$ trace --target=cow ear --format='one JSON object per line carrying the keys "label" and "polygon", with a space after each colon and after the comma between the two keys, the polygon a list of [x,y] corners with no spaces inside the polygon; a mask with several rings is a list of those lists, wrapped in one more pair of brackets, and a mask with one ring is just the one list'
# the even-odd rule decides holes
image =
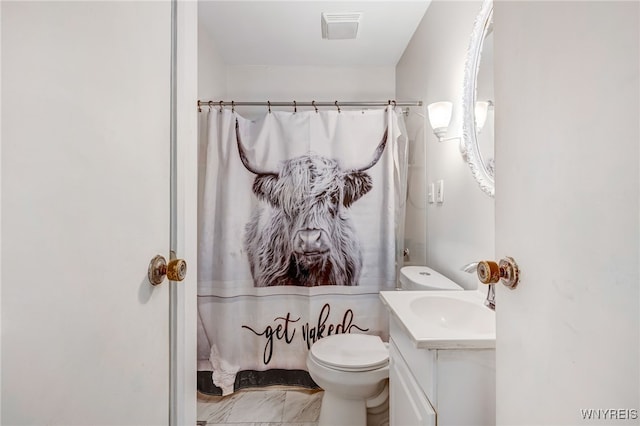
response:
{"label": "cow ear", "polygon": [[253,186],[253,191],[258,198],[268,202],[275,207],[279,206],[278,198],[276,193],[277,189],[276,186],[278,179],[277,175],[269,174],[263,174],[256,176]]}
{"label": "cow ear", "polygon": [[343,203],[345,207],[349,207],[356,201],[372,189],[372,179],[367,173],[358,171],[353,171],[344,175],[345,177]]}

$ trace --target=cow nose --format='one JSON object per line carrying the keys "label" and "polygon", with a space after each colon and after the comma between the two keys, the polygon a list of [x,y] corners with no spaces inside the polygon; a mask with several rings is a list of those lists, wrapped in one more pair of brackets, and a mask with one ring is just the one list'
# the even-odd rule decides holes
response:
{"label": "cow nose", "polygon": [[328,240],[325,232],[319,229],[305,229],[297,232],[295,240],[295,246],[294,248],[296,252],[302,254],[322,253],[329,250]]}

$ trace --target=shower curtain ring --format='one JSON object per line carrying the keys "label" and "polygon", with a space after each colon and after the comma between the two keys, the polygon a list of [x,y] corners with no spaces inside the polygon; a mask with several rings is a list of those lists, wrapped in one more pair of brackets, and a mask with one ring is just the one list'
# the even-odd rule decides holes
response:
{"label": "shower curtain ring", "polygon": [[213,103],[213,101],[208,101],[209,112],[211,112]]}
{"label": "shower curtain ring", "polygon": [[268,107],[268,112],[271,113],[271,102],[269,101],[267,101]]}
{"label": "shower curtain ring", "polygon": [[297,103],[294,99],[293,103],[294,105],[294,113],[297,113]]}
{"label": "shower curtain ring", "polygon": [[198,110],[198,112],[202,112],[201,106],[201,102],[199,99],[197,102]]}
{"label": "shower curtain ring", "polygon": [[397,104],[395,100],[392,101],[393,106],[393,110],[395,111]]}
{"label": "shower curtain ring", "polygon": [[235,101],[232,100],[232,113],[235,113]]}
{"label": "shower curtain ring", "polygon": [[223,101],[219,101],[220,112],[223,112],[224,103]]}
{"label": "shower curtain ring", "polygon": [[340,108],[337,99],[335,102],[335,105],[337,108],[338,113],[341,113],[341,109]]}
{"label": "shower curtain ring", "polygon": [[312,101],[312,105],[314,108],[316,113],[318,113],[318,109],[316,105],[315,100]]}

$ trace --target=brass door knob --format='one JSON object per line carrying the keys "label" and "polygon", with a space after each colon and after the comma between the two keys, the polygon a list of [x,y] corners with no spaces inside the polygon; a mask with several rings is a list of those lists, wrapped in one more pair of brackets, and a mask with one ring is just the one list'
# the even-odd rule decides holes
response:
{"label": "brass door knob", "polygon": [[494,284],[498,282],[500,278],[500,269],[498,263],[491,261],[479,261],[477,268],[477,274],[480,281],[485,284]]}
{"label": "brass door knob", "polygon": [[150,283],[155,286],[161,284],[163,281],[166,275],[170,281],[183,281],[186,276],[187,268],[186,260],[180,259],[173,259],[167,264],[165,259],[162,255],[157,255],[150,262],[148,270],[148,278]]}
{"label": "brass door knob", "polygon": [[480,281],[485,284],[494,284],[500,281],[506,286],[512,289],[516,287],[519,282],[519,269],[514,259],[510,257],[506,257],[497,263],[493,261],[479,261],[477,268],[477,274]]}
{"label": "brass door knob", "polygon": [[173,259],[168,263],[166,272],[167,278],[171,281],[183,281],[186,276],[187,269],[187,265],[185,260],[181,259]]}

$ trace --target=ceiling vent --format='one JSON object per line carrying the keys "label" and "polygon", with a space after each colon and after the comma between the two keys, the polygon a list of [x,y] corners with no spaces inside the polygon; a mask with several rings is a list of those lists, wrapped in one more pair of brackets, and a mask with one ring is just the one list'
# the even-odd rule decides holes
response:
{"label": "ceiling vent", "polygon": [[331,40],[340,39],[355,39],[357,35],[360,20],[362,13],[358,12],[336,13],[330,13],[322,12],[322,38]]}

